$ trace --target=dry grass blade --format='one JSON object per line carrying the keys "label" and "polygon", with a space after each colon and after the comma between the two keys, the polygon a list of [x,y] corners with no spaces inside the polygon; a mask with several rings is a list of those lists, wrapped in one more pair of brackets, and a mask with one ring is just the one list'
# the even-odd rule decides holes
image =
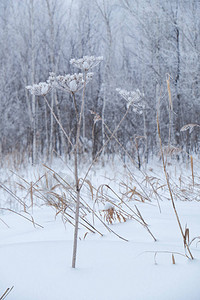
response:
{"label": "dry grass blade", "polygon": [[24,201],[23,201],[16,195],[8,188],[2,183],[0,183],[0,187],[1,187],[8,193],[16,200],[17,200],[18,204],[19,202],[23,207],[24,209],[24,207],[27,208],[27,207]]}
{"label": "dry grass blade", "polygon": [[187,244],[189,245],[190,244],[189,233],[189,227],[188,229],[186,225],[185,229],[184,240],[185,248]]}
{"label": "dry grass blade", "polygon": [[50,190],[52,191],[61,186],[60,182],[59,184],[54,185]]}
{"label": "dry grass blade", "polygon": [[20,183],[16,182],[16,183],[21,189],[22,190],[26,190],[26,187],[24,186]]}
{"label": "dry grass blade", "polygon": [[[94,198],[93,187],[90,181],[90,180],[85,179],[84,183],[88,183],[87,184],[89,187],[91,193],[92,199],[93,201]],[[79,180],[79,184],[81,180],[82,182],[83,180],[81,177]]]}
{"label": "dry grass blade", "polygon": [[199,241],[196,242],[199,243],[200,241],[200,237],[200,236],[194,238],[190,241],[189,245],[191,245],[195,240],[199,240]]}
{"label": "dry grass blade", "polygon": [[172,256],[172,263],[175,264],[175,258],[173,253]]}
{"label": "dry grass blade", "polygon": [[87,231],[84,235],[83,239],[85,240],[85,239],[88,234],[88,233]]}
{"label": "dry grass blade", "polygon": [[[41,228],[45,228],[43,226],[35,222],[32,216],[30,216],[31,218],[31,220],[27,217],[11,209],[7,208],[0,208],[0,210],[10,211],[11,212],[18,215],[32,223],[34,226],[34,227],[37,226]],[[29,216],[31,214],[29,214],[26,212]]]}
{"label": "dry grass blade", "polygon": [[0,221],[8,228],[10,228],[8,224],[3,220],[0,218]]}
{"label": "dry grass blade", "polygon": [[[154,253],[154,261],[157,266],[157,262],[156,260],[157,254],[171,254],[173,258],[175,254],[186,258],[189,259],[191,259],[185,254],[183,254],[179,252],[169,251],[146,251],[142,253]],[[173,259],[172,257],[172,261],[173,263]],[[175,259],[174,257],[174,261],[175,263]]]}
{"label": "dry grass blade", "polygon": [[147,227],[148,225],[143,218],[139,210],[135,204],[135,207],[140,218]]}
{"label": "dry grass blade", "polygon": [[14,287],[13,285],[11,288],[7,288],[7,289],[0,298],[0,300],[4,300],[9,294],[13,289]]}

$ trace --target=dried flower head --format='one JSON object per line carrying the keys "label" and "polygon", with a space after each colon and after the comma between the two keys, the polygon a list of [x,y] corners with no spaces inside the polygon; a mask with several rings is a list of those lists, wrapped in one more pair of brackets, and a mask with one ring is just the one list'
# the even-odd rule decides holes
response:
{"label": "dried flower head", "polygon": [[84,87],[84,84],[86,84],[90,81],[92,80],[93,74],[94,73],[87,73],[85,79],[84,76],[82,73],[76,74],[76,73],[72,75],[68,74],[63,76],[59,75],[57,77],[54,73],[50,73],[50,74],[49,78],[47,82],[53,86],[60,89],[68,91],[70,93],[74,93],[80,90]]}
{"label": "dried flower head", "polygon": [[127,108],[130,108],[128,107],[133,106],[133,111],[138,113],[142,113],[142,109],[144,108],[142,102],[141,103],[142,97],[143,95],[141,93],[139,89],[138,89],[135,91],[129,91],[117,88],[116,90],[127,102]]}
{"label": "dried flower head", "polygon": [[101,56],[97,57],[91,56],[84,56],[83,58],[77,59],[71,59],[70,62],[72,64],[78,68],[82,69],[83,70],[87,71],[92,68],[93,68],[99,64],[103,59],[103,57]]}
{"label": "dried flower head", "polygon": [[51,84],[49,83],[43,82],[38,83],[40,84],[34,84],[31,86],[26,86],[26,90],[27,89],[29,90],[31,94],[36,95],[46,95],[52,88]]}

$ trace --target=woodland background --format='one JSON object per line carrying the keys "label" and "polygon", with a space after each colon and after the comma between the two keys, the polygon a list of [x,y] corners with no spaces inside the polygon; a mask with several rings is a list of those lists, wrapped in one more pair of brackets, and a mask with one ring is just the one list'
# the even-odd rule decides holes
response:
{"label": "woodland background", "polygon": [[[200,0],[108,0],[0,0],[0,154],[2,163],[7,155],[11,154],[17,157],[17,162],[22,163],[27,158],[35,164],[42,159],[49,160],[53,153],[63,156],[70,156],[71,148],[42,98],[33,96],[24,88],[31,84],[47,80],[50,71],[61,74],[80,72],[69,63],[71,58],[79,58],[85,55],[104,56],[104,61],[94,70],[95,74],[92,82],[87,86],[86,99],[81,137],[81,151],[93,158],[106,139],[107,130],[101,121],[94,123],[90,110],[99,114],[111,130],[115,129],[126,109],[126,102],[116,93],[116,88],[131,90],[139,89],[144,95],[143,100],[145,104],[142,115],[130,111],[117,134],[118,140],[136,160],[138,155],[147,161],[157,152],[157,135],[156,112],[158,110],[163,143],[182,150],[175,156],[184,158],[187,153],[199,152],[199,128],[195,128],[192,133],[180,131],[181,127],[189,123],[200,124],[200,17]],[[75,141],[75,113],[71,96],[60,91],[55,91],[48,95],[48,100],[72,141]],[[120,146],[113,139],[103,153],[124,155]],[[173,104],[169,102],[167,84],[168,79]]]}

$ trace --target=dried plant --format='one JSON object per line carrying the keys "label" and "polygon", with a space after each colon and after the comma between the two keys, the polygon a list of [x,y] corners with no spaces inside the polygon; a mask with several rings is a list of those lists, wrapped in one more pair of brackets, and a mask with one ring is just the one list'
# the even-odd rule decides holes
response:
{"label": "dried plant", "polygon": [[[66,137],[72,146],[74,150],[74,175],[76,186],[76,204],[75,221],[74,240],[73,249],[72,264],[72,268],[75,268],[76,262],[77,251],[78,229],[79,218],[80,200],[80,194],[81,188],[86,179],[85,177],[81,186],[79,185],[78,162],[78,149],[80,141],[80,134],[81,124],[83,116],[85,99],[85,91],[87,83],[92,79],[94,73],[88,73],[89,69],[94,67],[98,65],[102,61],[102,57],[86,56],[77,60],[73,59],[69,62],[79,68],[83,69],[85,73],[76,73],[72,75],[68,74],[63,76],[61,75],[56,76],[54,73],[50,73],[50,75],[46,83],[39,83],[38,85],[28,86],[26,87],[32,94],[37,95],[41,95],[44,97],[45,101],[56,121],[60,127]],[[49,104],[46,95],[52,88],[56,88],[61,89],[71,94],[72,94],[76,113],[76,119],[77,123],[76,130],[76,140],[73,146],[69,137],[63,127],[61,123],[56,116],[52,108]],[[75,93],[82,90],[81,107],[79,113],[78,111],[75,97]]]}
{"label": "dried plant", "polygon": [[103,216],[106,222],[111,225],[112,224],[116,222],[117,221],[121,223],[122,222],[126,222],[127,218],[128,217],[124,215],[120,210],[116,210],[116,209],[112,204],[108,203],[107,203],[102,211],[104,215],[105,216]]}
{"label": "dried plant", "polygon": [[[118,212],[120,218],[120,215],[127,219],[131,219],[134,220],[142,225],[148,232],[154,240],[155,241],[157,240],[150,230],[148,225],[144,220],[141,213],[135,204],[135,207],[136,211],[129,205],[128,205],[126,201],[123,200],[123,197],[120,197],[110,186],[106,184],[101,184],[97,190],[96,198],[95,203],[99,201],[106,204],[108,207],[108,209],[112,209],[111,210],[106,212],[107,208],[106,209],[104,207],[105,212],[105,216],[108,216],[108,218],[113,216],[115,219],[116,215],[116,212]],[[106,194],[105,196],[104,188],[107,188],[116,197],[112,200],[111,196],[109,194],[109,198]],[[117,198],[119,202],[116,201],[116,198]],[[113,211],[112,208],[116,208]],[[100,193],[100,198],[99,196]]]}

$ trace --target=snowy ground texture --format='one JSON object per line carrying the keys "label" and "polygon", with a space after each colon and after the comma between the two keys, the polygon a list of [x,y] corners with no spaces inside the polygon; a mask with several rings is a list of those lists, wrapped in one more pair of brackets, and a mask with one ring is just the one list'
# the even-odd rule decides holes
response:
{"label": "snowy ground texture", "polygon": [[[149,191],[153,201],[138,202],[133,199],[128,203],[134,207],[135,203],[157,239],[156,243],[142,225],[130,219],[125,222],[108,225],[117,233],[129,241],[126,242],[106,230],[103,224],[97,222],[96,226],[103,234],[103,238],[97,234],[88,233],[85,237],[86,230],[82,227],[79,232],[77,268],[71,269],[73,228],[68,222],[64,225],[60,213],[55,219],[55,212],[51,207],[35,205],[30,211],[36,222],[45,228],[34,227],[32,223],[13,213],[5,211],[1,214],[0,231],[0,296],[8,287],[15,286],[7,298],[11,300],[101,300],[133,300],[200,300],[200,244],[196,239],[191,246],[191,250],[195,258],[193,262],[185,257],[183,243],[171,203],[168,199],[167,187],[163,187],[159,201],[161,209],[160,213],[158,203],[153,194]],[[176,205],[183,227],[187,224],[190,230],[191,239],[200,235],[200,201],[186,201],[176,200]],[[117,168],[112,164],[103,168],[97,165],[88,178],[97,186],[103,183],[107,183],[114,188],[118,185],[119,181],[128,183],[124,173],[128,172],[119,163]],[[174,176],[174,180],[179,179],[179,184],[185,184],[184,188],[187,195],[190,188],[191,169],[184,166],[170,166],[170,176]],[[153,178],[160,178],[160,186],[165,185],[162,170],[157,163],[146,169]],[[33,172],[36,179],[36,173],[42,175],[43,170],[34,171],[30,169],[23,174],[27,181],[33,180]],[[6,204],[5,200],[7,193],[1,190],[1,207]],[[142,176],[135,168],[133,171],[138,181],[142,182]],[[17,178],[12,175],[9,180],[10,189],[12,180],[16,182]],[[8,196],[9,205],[13,209],[12,200]],[[151,188],[143,182],[145,191]],[[175,258],[175,264],[172,264],[172,251]],[[62,172],[68,172],[62,165]],[[186,179],[180,181],[180,174]],[[186,192],[186,180],[189,187]],[[194,180],[199,181],[197,174]],[[198,192],[198,184],[194,194]],[[58,170],[61,165],[57,165]]]}

